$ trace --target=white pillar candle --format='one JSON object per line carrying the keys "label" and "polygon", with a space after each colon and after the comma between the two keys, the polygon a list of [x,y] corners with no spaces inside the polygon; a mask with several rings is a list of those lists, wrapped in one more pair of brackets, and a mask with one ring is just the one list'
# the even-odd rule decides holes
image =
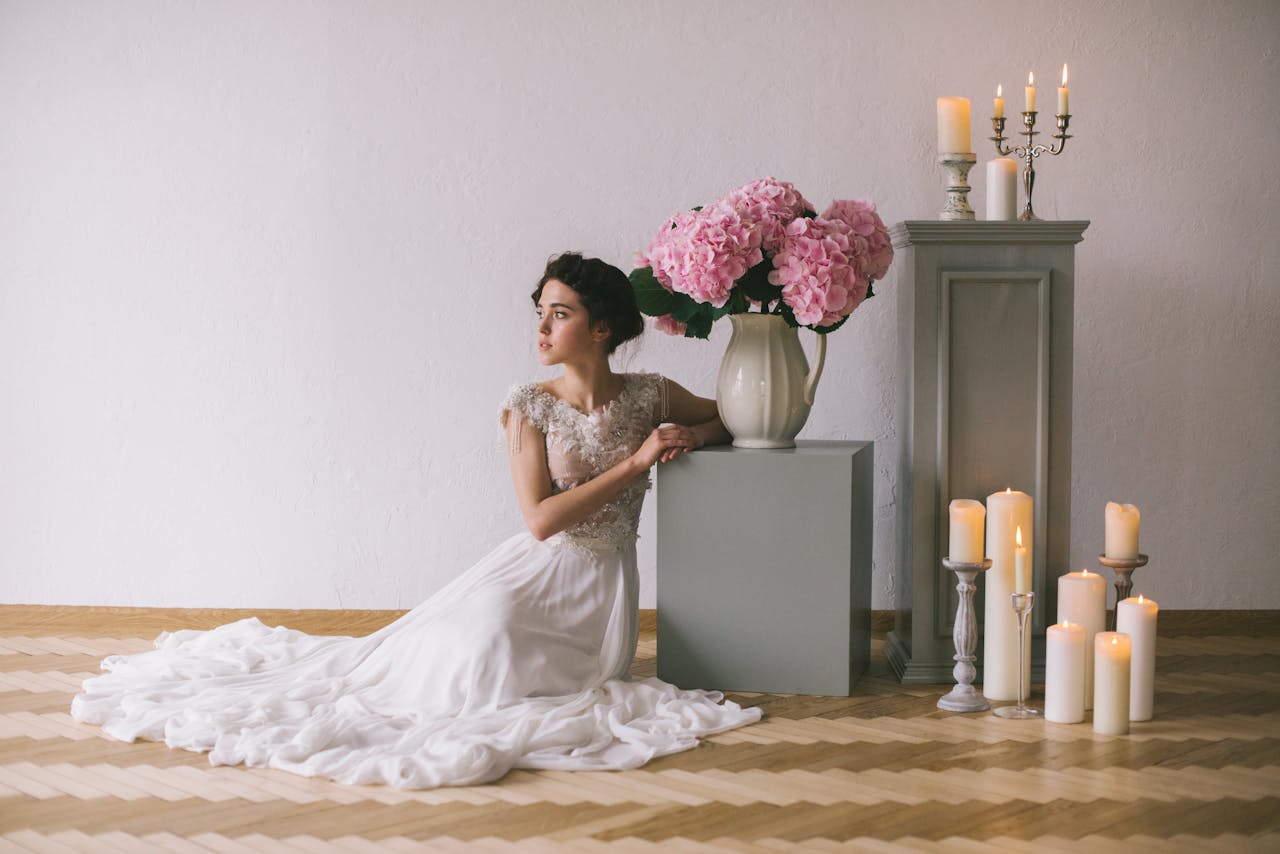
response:
{"label": "white pillar candle", "polygon": [[1058,88],[1057,111],[1057,115],[1068,115],[1068,92],[1067,83],[1068,77],[1067,66],[1064,62],[1062,78],[1062,85]]}
{"label": "white pillar candle", "polygon": [[1049,626],[1046,633],[1045,694],[1045,720],[1058,723],[1078,723],[1084,720],[1084,677],[1086,657],[1085,633],[1082,625],[1071,623],[1062,623]]}
{"label": "white pillar candle", "polygon": [[1129,635],[1119,632],[1099,632],[1094,639],[1094,702],[1093,728],[1096,733],[1110,735],[1120,735],[1129,733],[1129,700],[1131,656],[1131,641]]}
{"label": "white pillar candle", "polygon": [[997,158],[987,162],[986,219],[990,221],[1005,220],[1014,220],[1017,216],[1017,162],[1009,158]]}
{"label": "white pillar candle", "polygon": [[938,153],[971,153],[970,130],[970,103],[968,98],[945,96],[937,98]]}
{"label": "white pillar candle", "polygon": [[[1087,653],[1092,650],[1094,636],[1106,628],[1106,582],[1103,576],[1085,569],[1080,572],[1061,575],[1058,580],[1058,622],[1070,622],[1083,626]],[[1086,656],[1084,677],[1085,709],[1093,708],[1093,656],[1090,652]]]}
{"label": "white pillar candle", "polygon": [[949,522],[950,528],[948,556],[950,560],[972,563],[980,563],[984,558],[984,530],[986,509],[981,502],[971,499],[954,499],[949,504]]}
{"label": "white pillar candle", "polygon": [[1028,549],[1023,545],[1022,530],[1018,525],[1015,534],[1015,593],[1026,593],[1031,591],[1032,584],[1031,579],[1031,566],[1028,556]]}
{"label": "white pillar candle", "polygon": [[1117,631],[1127,634],[1131,637],[1131,661],[1129,715],[1131,721],[1145,721],[1153,718],[1154,678],[1158,603],[1140,596],[1125,599],[1117,605]]}
{"label": "white pillar candle", "polygon": [[1028,79],[1028,83],[1025,89],[1025,111],[1030,112],[1035,111],[1036,97],[1036,91],[1034,85],[1034,77],[1033,72],[1029,72]]}
{"label": "white pillar candle", "polygon": [[1108,502],[1105,507],[1105,546],[1104,553],[1106,557],[1117,559],[1135,559],[1139,554],[1138,539],[1140,520],[1140,513],[1136,505]]}
{"label": "white pillar candle", "polygon": [[[984,620],[983,695],[991,700],[1016,700],[1018,689],[1018,620],[1010,602],[1016,583],[1015,532],[1018,527],[1022,527],[1026,549],[1033,554],[1033,500],[1027,493],[1008,490],[987,496],[986,537],[987,557],[992,560],[992,566],[985,575],[986,590]],[[1031,631],[1025,637],[1024,673],[1029,685]]]}
{"label": "white pillar candle", "polygon": [[997,91],[994,101],[994,107],[993,118],[1004,118],[1004,100],[1002,96],[1002,85],[998,84]]}

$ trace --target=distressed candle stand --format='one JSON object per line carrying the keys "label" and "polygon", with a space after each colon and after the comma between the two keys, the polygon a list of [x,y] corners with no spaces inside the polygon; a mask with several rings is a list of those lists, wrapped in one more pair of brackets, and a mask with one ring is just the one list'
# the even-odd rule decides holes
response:
{"label": "distressed candle stand", "polygon": [[968,173],[976,162],[976,153],[943,153],[938,158],[938,162],[943,165],[947,173],[946,186],[947,198],[946,203],[938,218],[943,221],[975,221],[975,214],[967,199],[971,187],[968,181]]}
{"label": "distressed candle stand", "polygon": [[1113,570],[1115,577],[1114,585],[1116,589],[1116,607],[1112,612],[1110,619],[1110,630],[1115,631],[1119,603],[1130,596],[1132,589],[1132,573],[1138,568],[1144,566],[1148,563],[1148,556],[1140,553],[1136,558],[1126,559],[1110,558],[1104,554],[1099,556],[1099,563]]}
{"label": "distressed candle stand", "polygon": [[989,710],[990,706],[985,697],[972,686],[976,676],[975,653],[978,635],[976,617],[973,604],[977,575],[988,570],[992,565],[991,559],[985,559],[981,562],[957,562],[944,557],[942,564],[944,568],[956,574],[959,600],[953,633],[953,640],[955,648],[953,675],[957,683],[949,693],[940,698],[937,704],[938,708],[956,712],[976,712]]}

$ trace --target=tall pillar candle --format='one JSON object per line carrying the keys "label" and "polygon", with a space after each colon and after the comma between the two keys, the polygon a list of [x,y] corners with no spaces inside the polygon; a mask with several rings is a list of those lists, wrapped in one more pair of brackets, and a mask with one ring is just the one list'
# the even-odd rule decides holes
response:
{"label": "tall pillar candle", "polygon": [[972,563],[980,563],[984,558],[984,544],[985,508],[981,502],[971,499],[954,499],[949,504],[949,559],[953,561]]}
{"label": "tall pillar candle", "polygon": [[1129,716],[1131,721],[1147,721],[1153,717],[1155,655],[1158,607],[1156,602],[1140,596],[1125,599],[1117,605],[1117,631],[1127,634],[1131,637],[1131,662]]}
{"label": "tall pillar candle", "polygon": [[970,103],[967,98],[950,96],[937,97],[938,150],[940,154],[951,153],[971,153],[970,114]]}
{"label": "tall pillar candle", "polygon": [[1045,693],[1045,720],[1058,723],[1078,723],[1084,720],[1084,678],[1086,655],[1086,646],[1083,626],[1073,623],[1062,623],[1049,626],[1046,632]]}
{"label": "tall pillar candle", "polygon": [[1129,635],[1119,632],[1099,632],[1094,639],[1094,702],[1093,728],[1096,733],[1110,735],[1122,735],[1129,733],[1129,702],[1131,655],[1131,641]]}
{"label": "tall pillar candle", "polygon": [[1009,158],[996,158],[987,162],[986,212],[988,221],[1014,220],[1017,216],[1017,162]]}
{"label": "tall pillar candle", "polygon": [[1092,653],[1094,635],[1106,629],[1106,604],[1107,586],[1104,577],[1085,569],[1078,573],[1074,572],[1058,576],[1058,622],[1068,622],[1080,624],[1084,631],[1086,650],[1084,681],[1084,700],[1086,709],[1093,708],[1093,696],[1094,678],[1093,669],[1094,657]]}
{"label": "tall pillar candle", "polygon": [[[1033,500],[1027,493],[1008,490],[987,496],[986,537],[987,557],[992,560],[992,566],[985,576],[986,589],[984,618],[983,695],[991,700],[1016,700],[1018,696],[1018,620],[1011,603],[1011,594],[1015,592],[1016,576],[1015,537],[1017,528],[1022,527],[1024,544],[1029,554],[1033,554]],[[1026,633],[1024,652],[1024,677],[1029,685],[1031,632]]]}
{"label": "tall pillar candle", "polygon": [[1138,540],[1140,513],[1136,505],[1108,502],[1105,507],[1105,546],[1104,553],[1106,557],[1117,559],[1136,559],[1139,553]]}

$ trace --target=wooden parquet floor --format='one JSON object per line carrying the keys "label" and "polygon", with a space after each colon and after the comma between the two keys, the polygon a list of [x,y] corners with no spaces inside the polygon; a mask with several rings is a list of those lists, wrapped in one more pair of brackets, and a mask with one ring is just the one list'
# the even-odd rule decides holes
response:
{"label": "wooden parquet floor", "polygon": [[[626,772],[512,772],[495,784],[418,791],[346,785],[271,769],[210,766],[206,756],[149,742],[121,743],[69,717],[70,698],[106,655],[147,650],[161,628],[210,627],[255,613],[266,622],[318,633],[364,634],[403,613],[123,609],[0,606],[0,851],[657,851],[1060,851],[1280,851],[1280,613],[1161,613],[1155,721],[1135,724],[1129,737],[1096,736],[1088,724],[1067,726],[940,712],[934,703],[947,686],[902,686],[888,675],[877,634],[873,669],[850,698],[731,693],[730,698],[766,711],[760,723],[711,737],[695,748]],[[645,613],[633,673],[655,674],[653,613]]]}

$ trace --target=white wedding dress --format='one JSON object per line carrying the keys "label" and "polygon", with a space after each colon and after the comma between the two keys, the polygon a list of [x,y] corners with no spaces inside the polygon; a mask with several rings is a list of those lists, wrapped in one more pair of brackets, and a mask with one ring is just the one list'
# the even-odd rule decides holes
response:
{"label": "white wedding dress", "polygon": [[[646,474],[579,525],[539,542],[525,530],[508,538],[442,589],[390,624],[364,637],[313,635],[247,618],[208,630],[161,631],[152,651],[103,658],[103,674],[87,679],[71,703],[72,716],[124,741],[144,739],[209,754],[210,763],[268,767],[350,783],[382,783],[406,789],[496,781],[511,768],[601,770],[639,767],[651,758],[695,747],[699,737],[758,721],[762,711],[724,700],[721,691],[683,690],[656,678],[634,679],[629,673],[638,631],[638,580],[635,542],[639,513],[649,482]],[[526,419],[544,433],[553,490],[560,492],[592,478],[635,451],[666,414],[665,380],[657,374],[624,374],[624,391],[602,409],[587,415],[531,383],[512,387],[499,413],[510,441],[518,441],[520,420]]]}

